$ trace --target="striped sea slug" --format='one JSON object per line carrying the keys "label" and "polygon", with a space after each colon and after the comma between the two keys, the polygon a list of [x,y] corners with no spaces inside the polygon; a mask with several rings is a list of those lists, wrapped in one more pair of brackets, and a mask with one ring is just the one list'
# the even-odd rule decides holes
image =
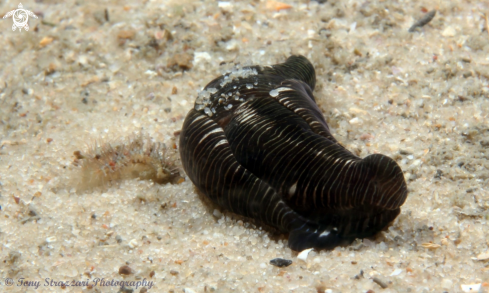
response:
{"label": "striped sea slug", "polygon": [[192,110],[187,114],[180,137],[180,153],[184,169],[197,188],[221,207],[238,214],[255,219],[289,234],[289,247],[295,250],[310,248],[327,249],[350,242],[355,239],[371,236],[384,228],[397,217],[407,196],[407,189],[402,170],[394,160],[381,154],[370,155],[363,159],[357,157],[338,143],[332,135],[315,101],[313,94],[316,79],[313,65],[304,56],[290,56],[285,63],[269,66],[251,66],[223,75],[211,81],[199,95]]}

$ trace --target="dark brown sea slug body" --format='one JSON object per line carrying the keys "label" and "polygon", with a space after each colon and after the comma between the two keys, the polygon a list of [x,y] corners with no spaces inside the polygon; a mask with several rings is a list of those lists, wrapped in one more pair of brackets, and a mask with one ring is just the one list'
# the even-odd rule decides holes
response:
{"label": "dark brown sea slug body", "polygon": [[396,162],[387,156],[376,154],[360,159],[340,145],[331,134],[321,112],[315,102],[312,92],[315,86],[315,72],[311,63],[303,56],[290,56],[285,63],[265,67],[259,66],[246,67],[219,77],[208,84],[185,119],[180,140],[180,153],[184,168],[192,182],[207,196],[220,206],[235,213],[258,220],[289,234],[289,247],[295,250],[301,250],[312,247],[319,249],[330,248],[350,242],[355,239],[371,236],[384,228],[397,217],[407,196],[407,188],[402,171]]}

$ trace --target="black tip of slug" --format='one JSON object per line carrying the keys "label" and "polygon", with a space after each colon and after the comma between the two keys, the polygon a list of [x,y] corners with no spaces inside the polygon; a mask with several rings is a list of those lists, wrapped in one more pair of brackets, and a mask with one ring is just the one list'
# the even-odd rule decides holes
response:
{"label": "black tip of slug", "polygon": [[366,157],[360,162],[369,168],[371,176],[371,179],[374,184],[374,189],[371,195],[371,203],[376,206],[391,209],[395,209],[401,206],[405,202],[407,195],[407,187],[402,170],[396,162],[391,158],[381,154],[374,154]]}
{"label": "black tip of slug", "polygon": [[343,238],[334,231],[326,230],[320,231],[314,230],[310,228],[309,229],[300,229],[292,230],[289,235],[288,244],[289,248],[296,251],[301,251],[309,248],[324,249],[332,249],[340,245],[344,245],[350,243],[351,241]]}
{"label": "black tip of slug", "polygon": [[357,238],[361,238],[370,237],[376,234],[390,225],[400,213],[400,208],[392,210],[376,210],[361,212],[356,216],[352,215],[338,218],[335,223],[317,228],[305,225],[292,230],[289,234],[289,238],[288,242],[289,246],[292,250],[301,251],[308,248],[323,249],[334,249],[336,246],[347,245]]}
{"label": "black tip of slug", "polygon": [[265,74],[273,74],[282,76],[287,78],[300,80],[308,84],[312,91],[314,90],[316,82],[316,78],[315,71],[313,66],[307,58],[301,55],[292,55],[283,63],[271,66],[270,68],[266,68],[264,71]]}

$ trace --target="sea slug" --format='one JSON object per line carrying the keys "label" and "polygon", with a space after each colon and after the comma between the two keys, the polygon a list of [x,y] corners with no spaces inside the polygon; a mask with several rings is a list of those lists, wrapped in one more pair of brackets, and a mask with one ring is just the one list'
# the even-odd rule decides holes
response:
{"label": "sea slug", "polygon": [[186,116],[180,138],[180,154],[184,168],[188,176],[198,189],[223,208],[238,214],[255,219],[289,234],[289,247],[297,251],[308,248],[327,249],[350,242],[355,239],[371,236],[384,228],[397,217],[407,196],[407,188],[402,170],[394,160],[381,154],[374,154],[361,159],[346,149],[332,136],[324,118],[314,99],[313,92],[316,81],[315,71],[311,63],[303,56],[290,56],[285,63],[269,66],[256,66],[244,67],[225,74],[211,81],[197,97],[194,108]]}

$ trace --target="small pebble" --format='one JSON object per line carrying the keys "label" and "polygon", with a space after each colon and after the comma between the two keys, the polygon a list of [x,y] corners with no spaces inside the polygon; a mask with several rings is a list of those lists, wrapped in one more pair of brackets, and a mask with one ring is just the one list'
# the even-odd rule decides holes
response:
{"label": "small pebble", "polygon": [[416,28],[421,27],[429,23],[434,17],[436,13],[436,10],[433,10],[425,14],[423,17],[410,27],[409,32],[414,32]]}
{"label": "small pebble", "polygon": [[121,30],[118,34],[118,38],[121,39],[132,39],[134,36],[136,32],[137,31],[131,30]]}
{"label": "small pebble", "polygon": [[45,36],[39,43],[39,45],[41,48],[46,46],[52,43],[54,39],[51,37]]}
{"label": "small pebble", "polygon": [[357,125],[361,123],[362,123],[362,119],[361,121],[358,117],[356,117],[354,118],[350,120],[349,119],[349,123],[353,125]]}
{"label": "small pebble", "polygon": [[130,248],[134,248],[138,246],[138,243],[136,239],[132,239],[128,244]]}
{"label": "small pebble", "polygon": [[354,279],[358,279],[357,280],[364,277],[364,273],[363,270],[360,270],[360,273],[354,276]]}
{"label": "small pebble", "polygon": [[449,279],[443,279],[441,282],[441,287],[445,289],[449,289],[453,287],[453,281],[452,281]]}
{"label": "small pebble", "polygon": [[132,270],[129,266],[125,265],[126,266],[121,266],[119,269],[119,274],[122,275],[128,275],[132,274]]}
{"label": "small pebble", "polygon": [[403,270],[398,268],[399,269],[394,270],[393,274],[392,272],[390,276],[396,276],[402,273]]}
{"label": "small pebble", "polygon": [[205,109],[204,107],[204,113],[210,117],[213,115],[213,114],[210,108],[206,107]]}
{"label": "small pebble", "polygon": [[447,28],[446,27],[442,33],[442,36],[447,37],[452,37],[456,35],[456,31],[453,27],[449,26]]}
{"label": "small pebble", "polygon": [[218,210],[216,208],[213,212],[214,217],[219,218],[223,217],[222,216],[222,213]]}
{"label": "small pebble", "polygon": [[276,258],[271,260],[270,259],[270,264],[271,264],[277,267],[286,267],[290,266],[293,262],[294,261],[280,258]]}
{"label": "small pebble", "polygon": [[279,95],[279,91],[275,89],[273,90],[272,90],[268,93],[271,95],[269,96],[276,97]]}
{"label": "small pebble", "polygon": [[20,253],[16,251],[11,251],[8,256],[6,261],[3,262],[12,265],[20,259],[21,255]]}
{"label": "small pebble", "polygon": [[298,254],[297,258],[301,260],[306,261],[307,257],[309,253],[309,252],[313,250],[312,248],[304,250]]}
{"label": "small pebble", "polygon": [[170,274],[174,276],[179,274],[179,272],[175,270],[170,270]]}
{"label": "small pebble", "polygon": [[184,70],[188,70],[188,69],[192,68],[192,64],[193,56],[187,53],[183,53],[179,54],[177,53],[170,58],[167,63],[167,67],[171,68],[175,66],[176,65],[180,68]]}
{"label": "small pebble", "polygon": [[477,259],[480,260],[488,260],[489,258],[489,252],[484,252],[486,253],[482,253],[477,256]]}
{"label": "small pebble", "polygon": [[123,286],[121,287],[119,292],[122,293],[132,293],[135,291],[131,288],[129,288],[127,287]]}
{"label": "small pebble", "polygon": [[388,285],[383,281],[376,277],[372,278],[373,282],[377,283],[378,285],[384,289],[388,287]]}
{"label": "small pebble", "polygon": [[412,152],[408,150],[402,149],[400,149],[399,152],[401,155],[412,155]]}
{"label": "small pebble", "polygon": [[286,3],[281,2],[273,0],[268,0],[266,3],[266,8],[273,11],[277,11],[284,10],[292,8],[292,6]]}
{"label": "small pebble", "polygon": [[480,282],[479,284],[475,284],[461,285],[461,288],[463,292],[480,292],[481,286],[482,285]]}
{"label": "small pebble", "polygon": [[56,242],[57,238],[55,236],[51,236],[46,238],[46,242],[50,243],[55,242]]}

